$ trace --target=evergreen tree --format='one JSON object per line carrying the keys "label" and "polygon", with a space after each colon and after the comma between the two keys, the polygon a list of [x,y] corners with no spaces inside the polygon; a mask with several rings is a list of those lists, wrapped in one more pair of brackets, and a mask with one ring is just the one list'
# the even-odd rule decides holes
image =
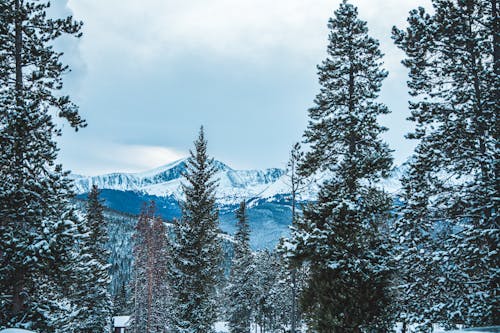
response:
{"label": "evergreen tree", "polygon": [[257,252],[255,259],[255,273],[253,277],[254,290],[253,320],[260,328],[264,332],[271,327],[271,320],[273,312],[273,303],[269,300],[272,286],[273,286],[278,270],[278,265],[273,254],[267,250]]}
{"label": "evergreen tree", "polygon": [[235,236],[234,256],[232,261],[229,284],[227,288],[226,296],[229,300],[228,313],[229,329],[231,333],[250,333],[251,315],[252,315],[253,287],[252,279],[254,271],[253,255],[250,248],[250,229],[247,221],[246,212],[246,205],[244,200],[236,212],[237,222],[237,229]]}
{"label": "evergreen tree", "polygon": [[130,312],[127,295],[127,290],[125,284],[125,282],[123,282],[120,288],[116,294],[115,295],[113,301],[113,315],[116,316],[122,316],[129,315],[129,310]]}
{"label": "evergreen tree", "polygon": [[306,261],[310,264],[310,275],[307,287],[302,296],[303,309],[309,325],[316,332],[358,332],[362,329],[387,330],[391,325],[389,284],[392,270],[388,266],[388,247],[382,230],[388,219],[388,212],[391,206],[391,198],[377,187],[377,181],[388,174],[392,161],[389,148],[378,136],[387,129],[377,123],[378,116],[389,112],[385,105],[376,102],[382,81],[388,73],[380,68],[382,55],[377,41],[368,36],[366,22],[359,20],[354,6],[344,1],[329,22],[330,33],[327,59],[318,67],[321,89],[315,100],[316,106],[309,110],[310,121],[305,134],[305,141],[311,145],[300,171],[306,176],[321,171],[327,171],[332,177],[321,185],[317,201],[304,208],[304,218],[298,221],[292,232],[292,237],[284,246],[289,249],[291,260]]}
{"label": "evergreen tree", "polygon": [[57,147],[53,136],[61,134],[52,116],[55,111],[58,116],[67,119],[74,129],[85,126],[84,121],[79,117],[77,108],[68,97],[61,94],[62,76],[68,69],[60,61],[61,54],[53,49],[53,42],[63,34],[79,36],[81,25],[70,17],[49,19],[46,14],[49,2],[43,1],[2,0],[0,4],[0,124],[0,329],[7,326],[22,327],[49,332],[70,330],[70,320],[78,313],[75,309],[76,303],[70,297],[71,283],[75,282],[71,276],[78,268],[79,259],[73,245],[78,235],[78,220],[70,202],[73,195],[67,173],[56,163]]}
{"label": "evergreen tree", "polygon": [[110,252],[110,267],[109,271],[112,278],[111,285],[111,294],[115,297],[120,293],[123,286],[125,286],[126,295],[131,295],[130,286],[130,280],[133,274],[132,272],[133,254],[133,236],[137,219],[136,217],[111,214],[107,213],[105,216],[108,221],[109,238],[107,247]]}
{"label": "evergreen tree", "polygon": [[[289,268],[276,252],[265,251],[257,252],[255,260],[255,272],[253,276],[253,288],[254,292],[253,303],[253,319],[263,332],[282,332],[289,329],[291,325],[292,298],[290,297],[293,287]],[[300,277],[299,273],[296,277]]]}
{"label": "evergreen tree", "polygon": [[108,237],[107,223],[104,218],[103,212],[104,208],[99,198],[99,191],[96,185],[93,185],[88,195],[86,218],[84,223],[82,233],[86,235],[80,238],[80,248],[81,260],[84,261],[84,270],[77,272],[82,276],[79,281],[83,280],[87,288],[76,287],[75,292],[78,296],[79,315],[80,321],[78,319],[79,331],[91,333],[101,333],[109,330],[111,322],[111,315],[112,305],[109,290],[111,279],[108,272],[109,264],[109,252],[106,248]]}
{"label": "evergreen tree", "polygon": [[144,206],[138,221],[134,238],[134,291],[133,332],[138,333],[146,332],[149,333],[161,333],[165,331],[169,324],[168,319],[169,314],[168,307],[170,296],[170,290],[166,276],[169,263],[168,243],[166,234],[166,230],[162,220],[155,215],[155,205],[152,201],[149,206]]}
{"label": "evergreen tree", "polygon": [[207,155],[207,144],[202,126],[198,138],[195,142],[195,148],[187,162],[187,170],[184,176],[187,182],[183,185],[185,200],[182,205],[182,220],[174,220],[173,262],[170,271],[170,278],[173,296],[173,322],[172,331],[182,333],[202,333],[213,332],[213,325],[216,319],[215,289],[221,274],[221,260],[222,256],[220,242],[217,236],[219,231],[218,224],[218,213],[215,200],[216,181],[214,177],[217,170],[213,162]]}
{"label": "evergreen tree", "polygon": [[[300,218],[298,211],[298,197],[302,189],[308,185],[300,172],[300,167],[304,159],[304,152],[302,151],[300,143],[296,143],[292,148],[287,166],[287,171],[288,179],[291,195],[292,227],[296,227]],[[299,322],[298,299],[299,288],[302,272],[305,268],[305,263],[293,259],[293,254],[290,258],[288,255],[288,250],[284,244],[286,244],[286,239],[282,238],[277,248],[279,252],[283,257],[284,262],[288,267],[290,272],[289,276],[291,293],[290,291],[290,302],[291,306],[290,313],[291,333],[297,332],[297,326]]]}
{"label": "evergreen tree", "polygon": [[[499,169],[498,116],[499,104],[500,33],[498,16],[499,6],[496,0],[433,0],[433,15],[421,7],[410,12],[407,30],[392,29],[395,42],[408,56],[402,63],[410,70],[409,91],[413,98],[409,104],[411,115],[409,119],[416,123],[415,131],[407,136],[419,141],[405,184],[405,204],[403,218],[399,221],[396,229],[402,241],[401,254],[406,287],[401,296],[406,304],[419,304],[408,310],[411,322],[440,322],[446,325],[464,324],[468,326],[499,325],[498,301],[500,284],[498,247],[500,236],[498,223]],[[419,298],[423,294],[436,295],[422,302]],[[446,297],[437,297],[441,290],[446,290]],[[431,232],[439,227],[439,233]]]}
{"label": "evergreen tree", "polygon": [[[293,147],[290,153],[290,157],[288,163],[288,168],[291,191],[292,199],[291,197],[292,211],[292,226],[297,226],[296,220],[298,219],[297,210],[297,197],[304,184],[304,179],[300,176],[299,168],[304,158],[304,154],[299,143],[296,143]],[[291,319],[290,317],[291,325],[291,333],[295,333],[297,331],[298,315],[297,294],[298,296],[298,281],[297,276],[301,269],[300,267],[296,267],[297,263],[292,262],[291,265],[291,272],[290,276],[291,280]]]}

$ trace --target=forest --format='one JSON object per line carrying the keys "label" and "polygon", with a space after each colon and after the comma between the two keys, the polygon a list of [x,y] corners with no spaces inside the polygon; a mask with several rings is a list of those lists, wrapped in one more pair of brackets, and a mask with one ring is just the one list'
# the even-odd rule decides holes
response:
{"label": "forest", "polygon": [[[164,219],[153,202],[145,202],[139,216],[110,211],[101,199],[101,189],[94,184],[84,199],[77,199],[72,177],[57,160],[59,150],[57,139],[65,130],[84,131],[87,124],[73,100],[64,93],[64,75],[70,71],[55,43],[61,36],[81,38],[83,23],[70,16],[53,18],[46,14],[51,3],[40,0],[0,0],[0,329],[16,328],[42,333],[113,333],[113,317],[130,317],[129,333],[293,333],[430,332],[463,328],[500,326],[499,185],[499,135],[500,40],[499,5],[496,0],[432,0],[432,8],[417,7],[408,14],[406,26],[392,28],[392,41],[405,54],[401,65],[408,70],[407,82],[409,117],[414,129],[405,136],[417,144],[400,177],[401,190],[395,198],[380,186],[394,167],[393,149],[381,138],[388,129],[380,124],[379,118],[392,112],[378,97],[387,74],[379,41],[371,36],[355,5],[342,0],[327,23],[329,31],[325,58],[317,67],[319,90],[307,111],[308,125],[290,150],[286,173],[289,194],[284,199],[290,208],[290,231],[274,248],[254,250],[250,244],[251,229],[248,222],[249,197],[234,212],[234,235],[220,231],[217,166],[210,152],[209,133],[201,126],[186,161],[179,218]],[[317,173],[323,174],[315,199],[304,203],[297,198]]]}

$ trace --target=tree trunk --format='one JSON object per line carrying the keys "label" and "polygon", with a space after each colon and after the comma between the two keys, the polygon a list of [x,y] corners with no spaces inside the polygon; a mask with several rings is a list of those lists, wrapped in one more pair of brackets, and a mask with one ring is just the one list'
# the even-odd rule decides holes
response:
{"label": "tree trunk", "polygon": [[296,331],[296,321],[297,323],[296,316],[296,304],[297,296],[296,275],[296,270],[297,269],[293,268],[291,273],[292,285],[292,299],[291,320],[291,333],[295,333]]}
{"label": "tree trunk", "polygon": [[401,333],[406,333],[407,331],[407,322],[404,320],[402,323],[402,328]]}
{"label": "tree trunk", "polygon": [[[353,114],[354,112],[354,84],[355,86],[354,79],[354,71],[352,63],[350,66],[349,75],[348,91],[349,95],[348,97],[349,99],[349,113],[352,123],[350,126],[351,130],[348,134],[348,143],[349,155],[352,157],[354,154],[356,149],[355,134],[352,130],[354,126],[355,118]],[[349,174],[346,180],[348,189],[351,196],[355,191],[355,175]]]}
{"label": "tree trunk", "polygon": [[[15,3],[15,63],[16,71],[15,92],[16,104],[18,108],[21,108],[23,104],[23,89],[22,66],[22,21],[20,0],[16,0]],[[12,313],[15,315],[22,311],[24,300],[21,294],[24,288],[25,273],[23,269],[18,269],[14,274],[14,282],[12,300]],[[21,165],[22,161],[22,157],[20,155],[18,147],[18,139],[14,137],[14,149],[16,161],[15,160],[16,165]],[[13,223],[23,224],[23,221],[13,221]],[[22,182],[21,177],[19,177],[18,182]]]}
{"label": "tree trunk", "polygon": [[22,98],[23,90],[22,65],[22,22],[21,7],[20,0],[16,0],[15,3],[15,54],[16,76],[16,81],[15,85],[16,95],[16,100],[17,106],[22,106],[23,102]]}
{"label": "tree trunk", "polygon": [[22,295],[22,294],[24,287],[25,281],[24,277],[25,273],[22,271],[18,270],[14,275],[13,295],[12,298],[12,313],[14,316],[18,314],[22,311],[24,303],[24,299]]}

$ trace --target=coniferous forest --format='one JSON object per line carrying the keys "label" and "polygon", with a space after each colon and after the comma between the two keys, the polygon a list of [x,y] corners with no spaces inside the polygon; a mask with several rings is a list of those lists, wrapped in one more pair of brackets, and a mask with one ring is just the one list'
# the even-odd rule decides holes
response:
{"label": "coniferous forest", "polygon": [[[388,75],[379,42],[370,32],[353,1],[341,0],[328,21],[326,53],[317,67],[318,89],[307,112],[308,124],[290,151],[286,169],[281,176],[288,192],[280,199],[286,203],[289,231],[273,247],[254,249],[251,244],[250,211],[256,202],[247,197],[232,208],[233,235],[220,229],[221,205],[218,201],[220,163],[210,154],[210,132],[201,126],[181,172],[182,186],[178,217],[166,218],[159,212],[166,208],[154,201],[144,202],[139,216],[109,209],[98,186],[92,183],[84,198],[76,194],[73,177],[58,160],[58,140],[65,131],[85,131],[88,124],[64,89],[65,75],[71,70],[57,46],[59,38],[81,38],[83,23],[71,17],[49,15],[50,2],[41,0],[0,0],[0,332],[20,332],[11,328],[43,333],[221,333],[299,333],[422,332],[491,327],[483,332],[500,331],[499,177],[500,29],[498,0],[431,0],[432,8],[417,7],[409,13],[405,24],[386,32],[405,57],[400,65],[407,70],[408,117],[413,129],[405,137],[416,144],[398,179],[402,187],[396,195],[385,190],[382,184],[395,168],[393,149],[383,138],[388,129],[379,120],[402,110],[391,110],[378,97]],[[315,198],[301,201],[301,193],[314,186]]]}

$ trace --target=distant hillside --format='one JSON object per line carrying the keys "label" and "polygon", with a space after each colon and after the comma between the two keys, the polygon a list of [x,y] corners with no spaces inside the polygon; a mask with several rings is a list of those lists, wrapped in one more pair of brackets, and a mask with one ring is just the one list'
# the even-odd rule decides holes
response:
{"label": "distant hillside", "polygon": [[[245,200],[248,204],[248,214],[251,231],[251,244],[254,249],[272,248],[276,245],[280,237],[287,235],[291,219],[289,187],[289,179],[285,170],[274,168],[262,170],[235,170],[220,161],[215,161],[218,171],[216,176],[219,181],[217,196],[220,212],[221,230],[229,234],[234,233],[236,220],[234,212],[241,201]],[[75,188],[80,198],[84,199],[91,186],[95,183],[102,191],[102,197],[107,207],[114,210],[135,215],[139,214],[141,208],[144,202],[155,201],[157,205],[158,213],[167,220],[171,220],[175,217],[180,217],[181,213],[180,203],[183,199],[182,186],[182,175],[186,168],[186,160],[183,159],[143,173],[115,173],[91,177],[73,175]],[[314,200],[320,183],[327,178],[327,174],[318,174],[307,181],[308,186],[299,194],[299,201],[303,203]],[[391,177],[380,184],[390,193],[395,193],[400,189],[399,179],[401,175],[401,169],[395,168]]]}

